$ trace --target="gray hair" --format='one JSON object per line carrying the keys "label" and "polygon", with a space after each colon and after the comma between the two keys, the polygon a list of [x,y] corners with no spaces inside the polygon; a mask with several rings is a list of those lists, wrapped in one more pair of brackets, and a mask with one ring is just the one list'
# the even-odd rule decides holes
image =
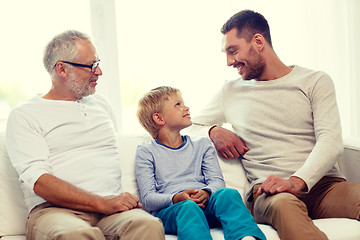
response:
{"label": "gray hair", "polygon": [[57,62],[62,60],[71,61],[75,61],[79,58],[78,54],[76,50],[75,40],[80,40],[78,39],[86,40],[92,42],[89,36],[81,32],[73,30],[68,30],[54,37],[48,44],[45,49],[43,61],[45,69],[47,70],[50,75],[52,75],[55,73],[54,68]]}

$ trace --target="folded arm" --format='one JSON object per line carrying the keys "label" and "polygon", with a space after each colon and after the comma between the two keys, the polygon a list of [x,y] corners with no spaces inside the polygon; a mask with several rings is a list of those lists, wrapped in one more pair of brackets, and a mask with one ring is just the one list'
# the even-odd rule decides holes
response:
{"label": "folded arm", "polygon": [[142,207],[137,197],[128,193],[123,193],[117,196],[103,197],[86,192],[50,174],[42,174],[35,183],[34,188],[35,193],[47,201],[59,206],[76,209],[87,211],[102,213],[107,215],[119,212],[130,210],[138,207]]}

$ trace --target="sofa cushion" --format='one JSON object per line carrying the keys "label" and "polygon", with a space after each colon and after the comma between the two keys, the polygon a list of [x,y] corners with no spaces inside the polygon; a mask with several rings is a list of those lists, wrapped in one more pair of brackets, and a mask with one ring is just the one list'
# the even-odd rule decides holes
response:
{"label": "sofa cushion", "polygon": [[28,213],[27,208],[25,204],[23,195],[18,179],[18,175],[11,163],[7,153],[5,142],[5,134],[3,131],[0,135],[0,202],[0,236],[7,235],[18,235],[25,234],[25,225]]}
{"label": "sofa cushion", "polygon": [[132,194],[138,197],[140,196],[137,185],[135,173],[135,155],[137,147],[139,144],[150,139],[150,137],[146,135],[138,135],[124,134],[120,134],[118,138],[119,155],[120,159],[120,163],[122,174],[121,178],[122,186],[123,190]]}

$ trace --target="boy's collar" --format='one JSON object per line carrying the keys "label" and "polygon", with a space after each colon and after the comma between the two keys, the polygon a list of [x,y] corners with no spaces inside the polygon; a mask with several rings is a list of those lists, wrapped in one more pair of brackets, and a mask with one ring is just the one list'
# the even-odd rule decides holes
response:
{"label": "boy's collar", "polygon": [[185,136],[181,136],[183,140],[183,142],[179,147],[175,148],[168,146],[162,143],[156,138],[155,141],[157,144],[164,146],[167,148],[174,150],[176,150],[182,148],[187,142],[187,138]]}

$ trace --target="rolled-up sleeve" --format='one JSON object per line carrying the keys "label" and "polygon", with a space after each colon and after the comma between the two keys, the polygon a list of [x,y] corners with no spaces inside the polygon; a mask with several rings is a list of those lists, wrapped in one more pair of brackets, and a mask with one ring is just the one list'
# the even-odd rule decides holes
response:
{"label": "rolled-up sleeve", "polygon": [[19,175],[19,180],[23,186],[24,190],[33,191],[34,185],[40,176],[46,173],[51,173],[51,166],[49,162],[49,149],[40,131],[36,126],[36,125],[20,113],[16,111],[12,111],[9,116],[8,121],[6,135],[6,144],[8,153],[11,161],[15,169]]}

